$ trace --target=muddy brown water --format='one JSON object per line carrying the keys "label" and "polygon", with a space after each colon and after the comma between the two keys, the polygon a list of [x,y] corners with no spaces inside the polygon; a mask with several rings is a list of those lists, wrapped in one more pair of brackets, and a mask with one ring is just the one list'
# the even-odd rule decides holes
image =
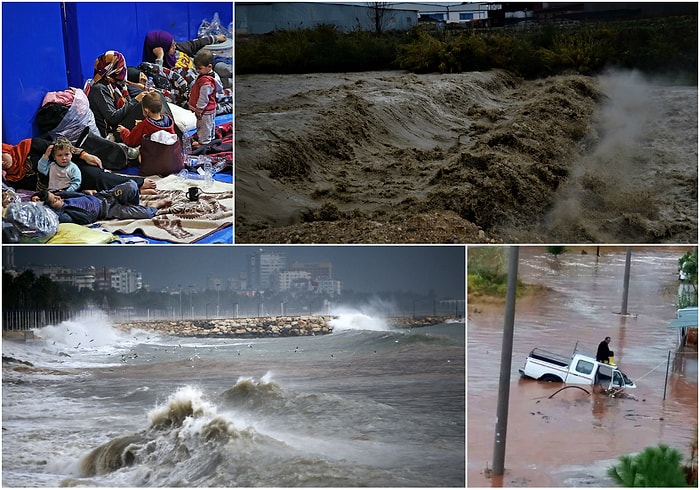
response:
{"label": "muddy brown water", "polygon": [[[520,249],[519,276],[523,282],[547,286],[543,292],[516,300],[515,320],[504,477],[489,479],[487,468],[492,468],[504,306],[470,301],[468,322],[467,381],[467,484],[471,487],[512,486],[558,487],[579,486],[614,486],[605,471],[622,455],[639,452],[646,447],[664,443],[679,450],[688,458],[698,421],[697,349],[671,363],[664,401],[664,384],[669,351],[675,352],[677,334],[666,326],[675,317],[678,282],[677,263],[685,248],[632,248],[628,316],[621,316],[625,247],[606,249],[596,258],[595,249],[584,255],[574,248],[556,259],[542,247]],[[635,398],[613,398],[577,389],[566,389],[548,398],[565,385],[539,382],[521,377],[518,371],[531,348],[538,347],[569,355],[578,341],[579,347],[592,352],[605,336],[611,336],[616,363],[638,386],[627,391]]]}
{"label": "muddy brown water", "polygon": [[[417,75],[403,72],[372,72],[298,75],[243,75],[236,78],[236,242],[241,243],[282,242],[297,231],[297,243],[346,242],[333,229],[356,221],[389,224],[428,212],[460,218],[453,228],[476,227],[503,243],[697,243],[697,194],[698,132],[697,87],[645,79],[632,72],[612,73],[598,77],[564,75],[538,80],[522,80],[500,70],[485,72]],[[407,230],[397,236],[394,243],[426,242],[427,237],[415,237]],[[308,236],[303,225],[313,222],[320,236]],[[456,233],[457,243],[478,243],[475,238]]]}

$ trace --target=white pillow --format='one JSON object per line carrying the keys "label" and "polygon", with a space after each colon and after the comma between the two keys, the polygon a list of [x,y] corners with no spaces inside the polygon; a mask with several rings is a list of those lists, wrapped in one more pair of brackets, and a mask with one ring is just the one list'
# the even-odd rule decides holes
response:
{"label": "white pillow", "polygon": [[169,107],[172,113],[174,119],[174,123],[178,126],[182,133],[186,133],[192,130],[196,129],[197,122],[195,113],[194,112],[176,105],[174,104],[169,104]]}

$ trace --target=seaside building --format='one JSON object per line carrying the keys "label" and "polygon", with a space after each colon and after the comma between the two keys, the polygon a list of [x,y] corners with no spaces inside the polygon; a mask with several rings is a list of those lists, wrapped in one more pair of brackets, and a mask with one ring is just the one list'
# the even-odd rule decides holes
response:
{"label": "seaside building", "polygon": [[130,269],[118,268],[116,269],[109,269],[110,281],[110,288],[120,293],[124,293],[126,294],[135,292],[143,287],[142,273]]}
{"label": "seaside building", "polygon": [[287,267],[287,271],[304,271],[309,273],[311,277],[316,278],[333,279],[333,268],[331,262],[322,262],[310,263],[294,262]]}
{"label": "seaside building", "polygon": [[258,249],[255,253],[248,255],[247,272],[248,283],[247,285],[248,289],[263,291],[272,288],[272,282],[273,274],[285,270],[286,266],[286,257],[282,254],[271,252],[267,252],[262,249]]}

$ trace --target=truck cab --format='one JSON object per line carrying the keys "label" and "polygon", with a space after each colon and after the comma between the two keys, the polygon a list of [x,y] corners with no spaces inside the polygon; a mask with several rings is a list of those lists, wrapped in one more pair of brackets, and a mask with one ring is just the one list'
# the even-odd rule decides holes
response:
{"label": "truck cab", "polygon": [[632,381],[621,371],[615,367],[602,363],[598,363],[598,368],[594,380],[594,384],[602,387],[608,390],[615,388],[632,388],[636,387]]}

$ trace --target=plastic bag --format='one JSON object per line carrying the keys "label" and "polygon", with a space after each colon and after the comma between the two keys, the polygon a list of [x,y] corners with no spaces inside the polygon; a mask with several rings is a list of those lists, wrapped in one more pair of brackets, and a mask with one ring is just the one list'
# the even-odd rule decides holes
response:
{"label": "plastic bag", "polygon": [[51,139],[55,140],[57,136],[64,136],[72,142],[75,142],[86,127],[89,128],[89,131],[97,136],[101,136],[97,128],[93,112],[90,109],[89,102],[83,90],[79,89],[74,89],[75,93],[73,102],[68,111],[59,124],[59,125],[49,132]]}
{"label": "plastic bag", "polygon": [[58,215],[52,210],[43,204],[35,202],[13,202],[7,208],[5,212],[4,221],[14,226],[20,237],[20,243],[44,243],[54,236],[58,230],[59,220]]}
{"label": "plastic bag", "polygon": [[16,190],[8,186],[3,182],[2,185],[2,207],[4,208],[8,206],[9,204],[14,202],[17,203],[21,202],[21,196],[17,194]]}
{"label": "plastic bag", "polygon": [[212,35],[223,34],[230,38],[231,37],[231,33],[227,31],[224,27],[222,27],[218,12],[215,12],[210,23],[207,19],[203,19],[198,29],[198,37],[202,37],[208,35]]}

